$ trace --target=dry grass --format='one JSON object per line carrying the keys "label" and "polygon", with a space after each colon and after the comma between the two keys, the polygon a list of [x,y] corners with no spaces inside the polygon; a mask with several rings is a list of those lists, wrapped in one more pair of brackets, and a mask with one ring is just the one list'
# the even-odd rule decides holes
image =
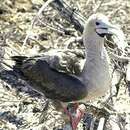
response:
{"label": "dry grass", "polygon": [[[43,52],[47,52],[51,50],[59,50],[61,51],[64,47],[66,47],[65,43],[72,37],[77,37],[82,35],[75,30],[71,24],[61,17],[59,13],[52,8],[48,7],[40,18],[42,22],[36,22],[34,28],[30,29],[32,20],[44,2],[41,0],[0,0],[0,46],[1,44],[0,54],[1,58],[4,54],[4,62],[11,66],[12,66],[13,62],[9,60],[10,56],[17,55],[24,55],[31,56]],[[3,71],[3,68],[1,68],[0,79],[0,129],[7,130],[20,130],[29,129],[40,130],[38,129],[48,130],[62,128],[64,123],[61,112],[56,111],[52,101],[49,101],[49,105],[45,111],[45,108],[48,101],[47,99],[31,89],[29,84],[24,81],[17,74],[12,76],[11,72],[7,74],[7,72]],[[126,36],[126,40],[130,45],[130,16],[129,18],[130,10],[130,0],[112,0],[114,1],[106,0],[79,0],[77,1],[73,0],[68,1],[70,6],[74,8],[74,10],[79,10],[84,17],[88,18],[92,14],[96,12],[100,12],[106,15],[110,18],[113,23],[120,25]],[[130,100],[127,86],[123,80],[120,86],[119,92],[117,96],[113,98],[112,108],[117,111],[112,113],[110,117],[115,121],[117,116],[118,122],[121,122],[121,130],[129,130],[130,114]],[[31,34],[30,38],[28,39],[23,52],[22,50],[22,45],[28,32]],[[111,124],[109,119],[107,124],[105,130],[111,130]],[[70,31],[70,35],[64,34],[64,28]],[[96,106],[100,107],[100,102],[99,100],[93,103]],[[82,49],[78,46],[72,45],[72,50],[73,48]],[[4,65],[5,69],[12,69],[8,66]],[[82,130],[82,122],[80,127],[79,125],[79,130]],[[54,55],[54,51],[52,53],[51,51],[50,55]],[[40,118],[40,123],[38,122]]]}

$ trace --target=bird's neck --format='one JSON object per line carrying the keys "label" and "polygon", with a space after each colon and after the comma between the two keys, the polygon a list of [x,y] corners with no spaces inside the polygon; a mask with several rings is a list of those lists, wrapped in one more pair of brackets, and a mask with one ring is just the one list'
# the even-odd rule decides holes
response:
{"label": "bird's neck", "polygon": [[[99,84],[103,84],[102,82],[102,78],[104,78],[104,75],[110,75],[108,74],[109,72],[109,58],[107,54],[107,52],[104,46],[104,38],[100,38],[97,36],[94,37],[96,38],[91,38],[91,36],[86,37],[88,36],[86,36],[83,40],[84,40],[84,43],[86,51],[86,61],[84,66],[83,71],[80,78],[82,79],[85,84],[87,84],[86,81],[87,83],[92,77],[93,83],[97,81]],[[104,81],[108,79],[106,78],[110,78],[106,76],[104,80]]]}
{"label": "bird's neck", "polygon": [[104,38],[102,38],[98,36],[96,35],[98,34],[95,34],[95,38],[93,38],[93,35],[89,36],[86,36],[84,39],[84,44],[86,52],[86,56],[87,58],[91,58],[95,57],[100,58],[102,55],[103,50],[104,52]]}

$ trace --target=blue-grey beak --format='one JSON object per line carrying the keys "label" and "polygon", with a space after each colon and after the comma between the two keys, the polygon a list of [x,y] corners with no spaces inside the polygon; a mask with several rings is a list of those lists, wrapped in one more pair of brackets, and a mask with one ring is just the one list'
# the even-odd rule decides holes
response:
{"label": "blue-grey beak", "polygon": [[119,30],[117,27],[108,22],[104,23],[105,22],[101,22],[97,27],[96,25],[96,33],[101,36],[104,37],[102,36],[109,35],[116,35],[117,31],[118,30]]}

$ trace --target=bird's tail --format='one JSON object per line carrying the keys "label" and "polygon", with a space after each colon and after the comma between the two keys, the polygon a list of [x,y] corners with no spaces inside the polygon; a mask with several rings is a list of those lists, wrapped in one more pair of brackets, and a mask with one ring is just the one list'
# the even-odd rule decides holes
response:
{"label": "bird's tail", "polygon": [[23,65],[23,62],[29,57],[23,56],[12,56],[11,58],[14,62],[15,60],[15,65],[13,67],[14,69],[19,70],[20,70],[22,65]]}

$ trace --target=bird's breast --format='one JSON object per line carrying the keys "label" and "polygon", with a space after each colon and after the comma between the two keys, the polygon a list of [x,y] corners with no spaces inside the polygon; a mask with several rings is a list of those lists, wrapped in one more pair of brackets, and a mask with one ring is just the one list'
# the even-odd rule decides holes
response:
{"label": "bird's breast", "polygon": [[101,56],[97,56],[87,57],[86,65],[85,65],[82,76],[82,79],[87,88],[88,92],[87,100],[93,99],[101,96],[105,95],[105,94],[109,89],[111,81],[109,69],[109,59],[106,53],[107,52],[103,52],[103,55]]}

